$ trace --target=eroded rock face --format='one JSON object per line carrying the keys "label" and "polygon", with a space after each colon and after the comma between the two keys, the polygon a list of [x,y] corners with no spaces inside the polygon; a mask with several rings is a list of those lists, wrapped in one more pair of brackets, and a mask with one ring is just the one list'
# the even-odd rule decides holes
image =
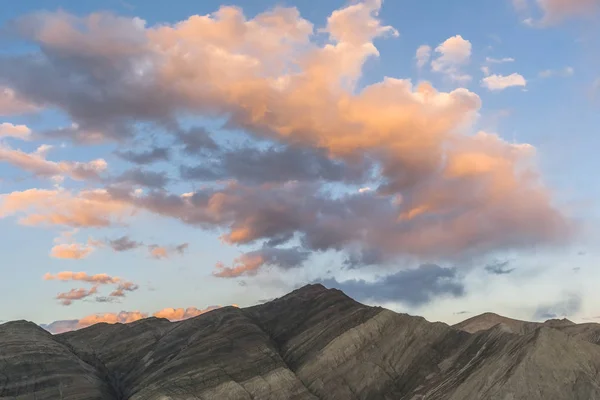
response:
{"label": "eroded rock face", "polygon": [[33,323],[25,321],[16,321],[0,325],[0,398],[15,399],[30,399],[43,400],[58,399],[81,400],[110,399],[114,398],[114,393],[99,370],[83,361],[79,356],[68,347],[55,340],[52,335]]}
{"label": "eroded rock face", "polygon": [[228,306],[185,321],[171,323],[165,319],[151,318],[128,324],[99,324],[77,331],[53,336],[31,323],[20,321],[0,325],[0,399],[97,399],[116,400],[263,399],[270,400],[361,399],[454,400],[487,399],[497,400],[600,399],[600,324],[575,324],[566,320],[535,323],[508,319],[494,314],[485,314],[452,326],[357,303],[339,291],[327,289],[320,285],[310,285],[263,305],[242,309]]}

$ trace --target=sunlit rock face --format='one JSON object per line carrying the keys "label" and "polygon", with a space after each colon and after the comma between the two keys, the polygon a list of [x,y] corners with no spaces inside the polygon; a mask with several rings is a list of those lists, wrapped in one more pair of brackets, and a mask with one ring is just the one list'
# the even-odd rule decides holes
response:
{"label": "sunlit rock face", "polygon": [[424,319],[358,303],[338,290],[327,289],[321,285],[308,285],[274,301],[248,308],[224,307],[178,323],[155,317],[124,324],[98,324],[76,331],[52,335],[33,323],[18,321],[0,325],[0,398],[13,399],[185,400],[190,399],[445,399],[451,400],[480,399],[600,399],[600,388],[594,383],[600,381],[600,324],[575,324],[567,320],[550,320],[545,323],[519,321],[488,313],[472,318],[452,327],[442,323],[430,323]]}

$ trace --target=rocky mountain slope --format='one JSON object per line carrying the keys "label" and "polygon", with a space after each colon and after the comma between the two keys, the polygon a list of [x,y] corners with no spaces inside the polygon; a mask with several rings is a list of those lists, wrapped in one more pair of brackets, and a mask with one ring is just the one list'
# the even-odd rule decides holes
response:
{"label": "rocky mountain slope", "polygon": [[263,305],[243,309],[226,307],[184,321],[172,323],[163,319],[151,318],[128,324],[99,324],[77,331],[53,336],[33,323],[18,321],[0,325],[0,399],[104,399],[108,400],[271,399],[404,399],[409,400],[442,399],[462,400],[477,399],[506,400],[600,399],[600,324],[574,324],[569,321],[550,321],[543,324],[512,320],[492,314],[484,314],[452,327],[444,324],[357,303],[338,290],[331,290],[319,285],[309,285]]}

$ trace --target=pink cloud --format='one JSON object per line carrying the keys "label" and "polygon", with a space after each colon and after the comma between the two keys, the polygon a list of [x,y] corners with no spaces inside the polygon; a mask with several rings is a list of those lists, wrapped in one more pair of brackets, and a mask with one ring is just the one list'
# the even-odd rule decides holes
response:
{"label": "pink cloud", "polygon": [[68,292],[59,293],[56,297],[57,300],[60,300],[62,305],[67,306],[71,305],[73,301],[81,300],[90,296],[97,293],[97,285],[88,290],[80,288],[81,289],[73,289]]}

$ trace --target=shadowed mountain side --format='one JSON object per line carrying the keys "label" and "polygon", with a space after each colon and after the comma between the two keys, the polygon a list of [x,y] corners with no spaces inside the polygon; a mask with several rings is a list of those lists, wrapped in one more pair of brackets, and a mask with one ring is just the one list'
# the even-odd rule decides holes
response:
{"label": "shadowed mountain side", "polygon": [[25,399],[48,400],[55,399],[86,400],[100,400],[117,398],[106,378],[106,371],[88,364],[66,346],[58,342],[50,333],[33,323],[25,321],[15,321],[0,325],[0,399]]}
{"label": "shadowed mountain side", "polygon": [[225,307],[187,320],[172,323],[164,319],[150,318],[127,324],[98,324],[76,331],[53,336],[34,324],[21,321],[0,325],[0,355],[3,369],[0,375],[0,399],[104,399],[108,400],[269,399],[460,400],[480,399],[501,400],[600,400],[600,324],[577,325],[567,320],[550,320],[543,324],[515,320],[488,313],[467,320],[453,327],[416,317],[358,303],[338,290],[327,289],[321,285],[308,285],[273,301],[244,309]]}

